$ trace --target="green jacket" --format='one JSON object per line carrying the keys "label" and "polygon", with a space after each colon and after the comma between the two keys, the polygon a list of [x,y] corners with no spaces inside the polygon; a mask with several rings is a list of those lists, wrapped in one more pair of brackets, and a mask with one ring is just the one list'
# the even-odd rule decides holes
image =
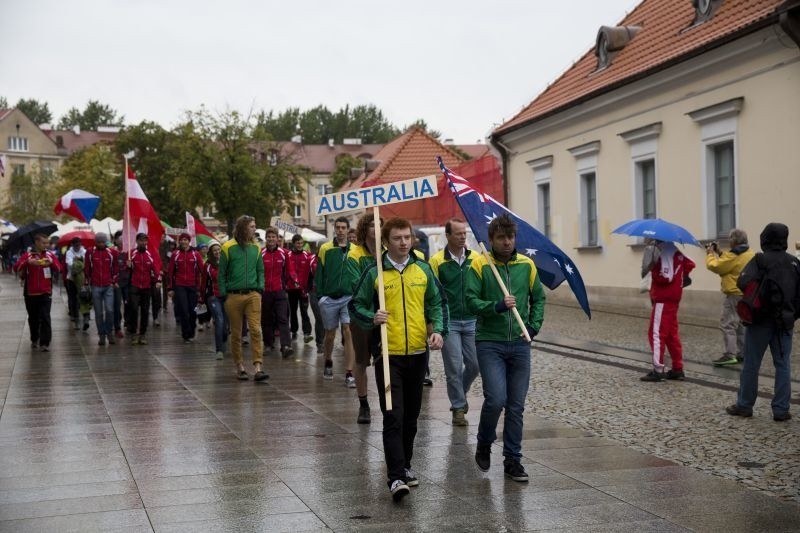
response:
{"label": "green jacket", "polygon": [[465,261],[460,265],[453,259],[450,250],[446,247],[434,255],[429,261],[431,268],[443,287],[447,298],[450,320],[472,320],[477,317],[467,309],[465,290],[466,277],[473,259],[478,253],[467,248]]}
{"label": "green jacket", "polygon": [[[440,286],[428,263],[412,254],[402,273],[397,271],[384,252],[383,257],[385,301],[389,317],[387,324],[388,354],[395,356],[416,354],[426,352],[428,338],[427,325],[431,323],[432,331],[446,337],[448,332],[447,304]],[[377,286],[377,266],[374,262],[371,266],[363,272],[356,286],[353,297],[348,306],[351,317],[362,329],[369,330],[375,327],[373,320],[378,303]]]}
{"label": "green jacket", "polygon": [[244,248],[238,244],[235,239],[230,239],[221,246],[221,253],[219,266],[218,283],[220,295],[224,296],[231,290],[254,290],[263,291],[264,285],[264,265],[257,242],[251,242]]}
{"label": "green jacket", "polygon": [[[493,274],[485,256],[475,254],[466,281],[466,291],[467,309],[478,316],[476,332],[476,341],[499,341],[506,342],[515,341],[521,338],[522,331],[512,313],[505,309],[498,311],[498,303],[502,307],[503,294]],[[508,263],[504,264],[492,258],[510,294],[515,296],[520,316],[533,335],[538,333],[542,325],[544,313],[545,295],[535,265],[531,259],[514,251]]]}
{"label": "green jacket", "polygon": [[343,248],[333,243],[336,241],[330,241],[323,244],[320,248],[317,255],[317,266],[314,281],[318,298],[328,296],[332,298],[339,298],[343,296],[352,295],[353,287],[346,275],[346,261],[352,246],[350,242]]}

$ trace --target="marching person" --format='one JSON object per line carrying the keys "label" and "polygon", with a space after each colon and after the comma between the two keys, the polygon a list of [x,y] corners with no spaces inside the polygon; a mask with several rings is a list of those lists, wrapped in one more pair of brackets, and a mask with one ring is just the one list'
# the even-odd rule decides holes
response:
{"label": "marching person", "polygon": [[201,302],[206,304],[214,324],[215,355],[217,360],[224,359],[225,346],[228,336],[228,322],[224,308],[224,300],[221,296],[219,288],[219,266],[221,254],[221,245],[216,241],[212,241],[209,246],[208,253],[203,276],[201,296]]}
{"label": "marching person", "polygon": [[85,257],[85,284],[91,286],[95,316],[95,320],[99,336],[98,345],[115,344],[113,332],[114,318],[114,294],[118,281],[118,255],[117,250],[107,246],[108,240],[108,235],[99,231],[95,236],[95,247],[87,251]]}
{"label": "marching person", "polygon": [[[292,237],[291,244],[292,248],[289,254],[289,258],[296,277],[297,283],[296,287],[287,288],[290,310],[290,322],[292,339],[296,339],[298,331],[302,324],[303,342],[308,343],[313,340],[311,324],[308,312],[309,302],[309,290],[313,280],[313,274],[311,270],[313,254],[305,250],[303,236],[296,234]],[[298,309],[300,314],[300,321],[298,321]]]}
{"label": "marching person", "polygon": [[117,269],[118,275],[116,287],[114,289],[114,336],[121,340],[124,336],[122,329],[128,300],[128,293],[130,282],[130,273],[128,267],[128,253],[123,250],[122,235],[122,231],[118,230],[113,236],[114,242],[114,247],[117,252],[117,260],[118,264]]}
{"label": "marching person", "polygon": [[389,370],[391,385],[392,411],[387,411],[383,392],[385,388],[383,360],[379,357],[375,363],[375,376],[383,419],[383,442],[389,489],[394,501],[399,501],[409,493],[409,487],[418,485],[419,481],[411,466],[418,419],[422,401],[423,381],[425,374],[427,349],[440,349],[447,334],[447,305],[429,264],[410,253],[413,241],[412,227],[408,220],[393,217],[382,226],[381,233],[387,252],[382,255],[386,309],[377,309],[377,264],[371,267],[363,273],[354,291],[354,295],[349,307],[356,321],[366,330],[386,324],[388,335]]}
{"label": "marching person", "polygon": [[477,314],[476,350],[483,386],[484,399],[479,422],[475,460],[480,471],[489,471],[491,460],[491,447],[496,439],[496,430],[500,415],[505,410],[503,437],[504,475],[515,481],[528,482],[528,475],[521,463],[521,445],[523,430],[523,412],[530,381],[531,363],[531,348],[513,314],[512,308],[517,309],[531,340],[537,335],[542,325],[544,314],[545,294],[535,265],[531,259],[517,252],[515,248],[517,225],[507,213],[495,218],[488,225],[488,235],[491,246],[491,259],[505,283],[509,295],[505,296],[495,277],[488,259],[482,255],[474,258],[466,280],[466,299],[468,312]]}
{"label": "marching person", "polygon": [[203,268],[203,260],[197,251],[190,248],[191,236],[185,232],[180,234],[178,241],[178,249],[171,253],[168,272],[169,296],[174,299],[175,314],[181,328],[181,333],[184,343],[190,343],[194,340],[197,323],[196,308]]}
{"label": "marching person", "polygon": [[720,321],[720,329],[722,333],[724,350],[722,356],[711,362],[716,366],[730,365],[739,363],[743,360],[742,351],[744,340],[744,327],[740,320],[735,308],[742,297],[742,292],[737,286],[737,280],[741,272],[754,256],[754,252],[750,249],[746,232],[738,228],[734,228],[729,231],[730,251],[720,252],[717,242],[713,242],[706,246],[706,266],[708,270],[720,276],[721,282],[721,290],[724,296]]}
{"label": "marching person", "polygon": [[272,226],[265,230],[266,244],[261,252],[261,256],[264,264],[264,276],[265,284],[262,296],[262,309],[261,313],[262,333],[264,345],[269,349],[273,348],[275,329],[279,330],[280,351],[283,357],[288,357],[292,352],[289,322],[289,302],[286,287],[294,287],[298,285],[294,270],[294,265],[289,259],[289,251],[282,247],[278,246],[278,230]]}
{"label": "marching person", "polygon": [[80,329],[79,303],[78,294],[80,287],[76,285],[72,275],[72,268],[74,260],[76,257],[82,260],[86,252],[79,237],[75,237],[70,242],[70,246],[66,252],[64,262],[66,266],[65,278],[65,282],[68,298],[68,310],[71,321],[72,320],[75,330]]}
{"label": "marching person", "polygon": [[450,219],[445,226],[447,246],[431,258],[430,265],[442,286],[447,298],[450,321],[448,327],[449,333],[442,349],[442,355],[446,379],[448,396],[451,404],[453,426],[467,426],[468,422],[465,417],[468,407],[466,396],[479,371],[475,342],[475,333],[477,317],[467,309],[465,292],[466,286],[466,277],[476,253],[466,247],[467,231],[466,223],[459,219]]}
{"label": "marching person", "polygon": [[132,345],[144,345],[148,344],[146,337],[149,317],[152,291],[154,285],[159,291],[161,286],[160,270],[154,257],[147,248],[148,236],[145,232],[136,235],[136,249],[130,252],[130,258],[127,265],[130,275],[130,284],[128,292],[128,310],[126,318],[126,324]]}
{"label": "marching person", "polygon": [[31,344],[33,349],[39,348],[41,352],[48,352],[52,336],[51,320],[52,290],[54,273],[62,272],[62,266],[55,254],[49,250],[49,241],[47,235],[37,233],[34,237],[34,246],[31,251],[23,253],[14,265],[13,270],[19,274],[23,281],[23,295],[28,316]]}
{"label": "marching person", "polygon": [[269,376],[262,370],[263,352],[263,344],[261,326],[261,294],[264,288],[264,265],[258,244],[255,240],[256,224],[254,217],[243,215],[236,220],[233,238],[225,242],[221,249],[218,278],[219,297],[224,300],[224,309],[230,324],[230,343],[231,351],[237,370],[237,378],[242,381],[250,379],[244,367],[242,352],[242,337],[243,323],[246,319],[249,330],[255,381],[265,381]]}

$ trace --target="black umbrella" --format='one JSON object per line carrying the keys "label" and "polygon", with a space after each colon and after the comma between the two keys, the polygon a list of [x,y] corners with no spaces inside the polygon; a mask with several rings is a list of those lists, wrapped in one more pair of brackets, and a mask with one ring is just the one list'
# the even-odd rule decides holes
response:
{"label": "black umbrella", "polygon": [[11,252],[33,246],[34,242],[34,236],[37,234],[43,234],[48,236],[53,233],[58,229],[56,224],[50,221],[35,221],[21,227],[9,236],[7,244],[8,248]]}

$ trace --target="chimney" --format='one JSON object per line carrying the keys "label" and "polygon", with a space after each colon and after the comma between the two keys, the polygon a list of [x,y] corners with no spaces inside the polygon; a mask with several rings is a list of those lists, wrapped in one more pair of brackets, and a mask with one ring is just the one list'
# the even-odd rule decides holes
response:
{"label": "chimney", "polygon": [[331,148],[333,148],[335,143],[334,142],[334,138],[329,138],[328,142],[328,146]]}
{"label": "chimney", "polygon": [[302,144],[302,136],[298,134],[291,137],[291,142],[294,143],[298,144]]}
{"label": "chimney", "polygon": [[453,139],[451,138],[445,138],[443,142],[444,145],[453,145],[455,144]]}
{"label": "chimney", "polygon": [[74,125],[72,129],[74,134],[76,135],[80,135],[81,132],[80,127],[79,125]]}

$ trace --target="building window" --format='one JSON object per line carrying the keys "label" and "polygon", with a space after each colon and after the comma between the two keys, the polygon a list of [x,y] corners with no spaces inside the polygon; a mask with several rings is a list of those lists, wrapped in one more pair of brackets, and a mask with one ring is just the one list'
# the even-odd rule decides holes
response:
{"label": "building window", "polygon": [[553,156],[546,156],[527,162],[533,173],[534,181],[536,186],[537,224],[539,230],[552,240],[554,237],[551,222],[551,209],[550,186],[552,175]]}
{"label": "building window", "polygon": [[12,176],[17,177],[24,176],[25,174],[25,165],[23,164],[15,164],[14,166],[13,164],[13,169]]}
{"label": "building window", "polygon": [[[657,188],[656,165],[658,145],[658,140],[662,127],[662,123],[658,122],[618,134],[629,144],[632,162],[634,211],[633,218],[654,218],[658,217],[657,200]],[[629,216],[620,212],[620,223]]]}
{"label": "building window", "polygon": [[598,246],[597,211],[596,175],[593,171],[580,175],[581,183],[582,213],[582,234],[584,238],[582,244],[585,246]]}
{"label": "building window", "polygon": [[551,238],[551,214],[550,191],[550,183],[544,183],[537,186],[539,214],[539,226],[546,237]]}
{"label": "building window", "polygon": [[729,141],[709,147],[713,154],[715,195],[715,206],[716,232],[717,236],[726,236],[736,226],[735,213],[735,190],[733,142]]}
{"label": "building window", "polygon": [[655,159],[647,160],[636,162],[636,174],[638,198],[638,203],[641,207],[638,214],[640,218],[653,219],[657,217],[656,208],[655,167]]}
{"label": "building window", "polygon": [[299,205],[294,205],[293,210],[293,214],[294,218],[301,218],[302,216],[302,207]]}
{"label": "building window", "polygon": [[8,150],[18,152],[28,152],[28,139],[24,137],[20,137],[10,136],[8,139]]}

